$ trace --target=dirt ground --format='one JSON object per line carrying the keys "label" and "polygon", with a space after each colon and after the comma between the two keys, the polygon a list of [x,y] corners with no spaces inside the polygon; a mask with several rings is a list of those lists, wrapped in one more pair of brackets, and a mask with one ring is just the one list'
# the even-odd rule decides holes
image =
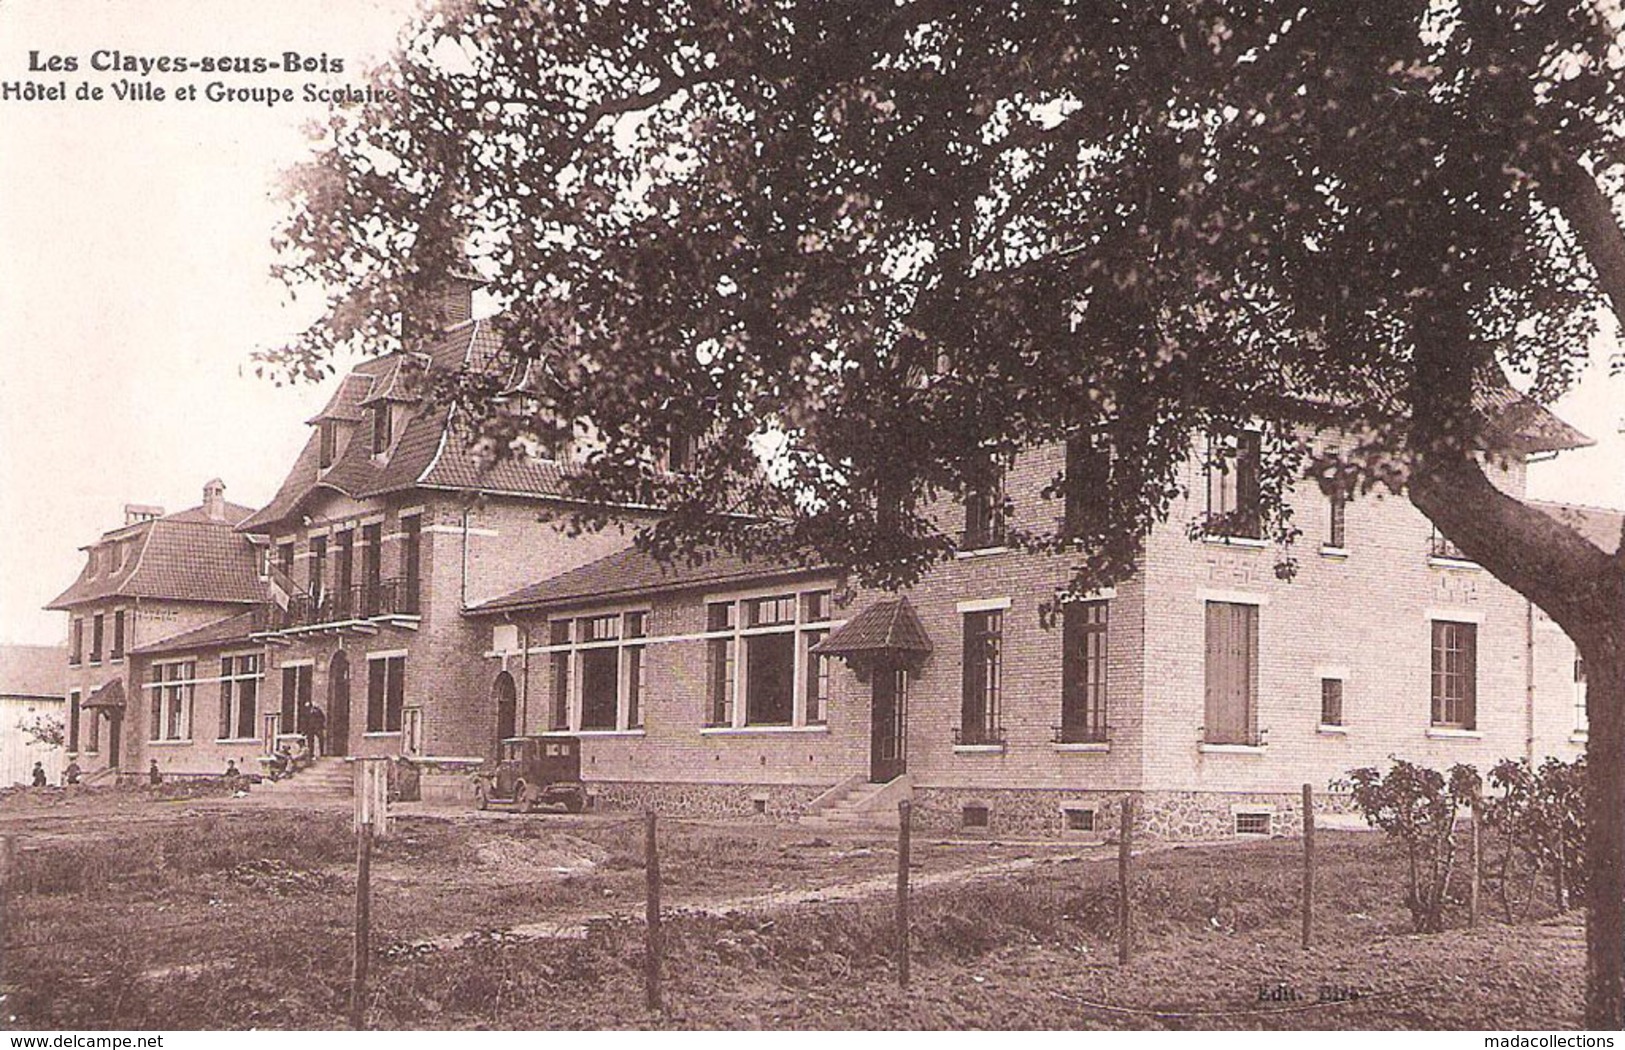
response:
{"label": "dirt ground", "polygon": [[[890,834],[813,831],[793,824],[662,821],[663,1011],[645,1009],[643,824],[635,814],[513,815],[408,805],[372,860],[373,976],[366,997],[369,1026],[408,1028],[1573,1028],[1580,1023],[1584,931],[1574,913],[1508,926],[1488,914],[1471,930],[1458,908],[1445,934],[1413,936],[1399,897],[1403,860],[1376,834],[1324,833],[1318,862],[1322,897],[1313,949],[1298,945],[1299,842],[1287,840],[1145,850],[1135,859],[1133,959],[1118,966],[1115,845],[914,838],[910,987],[899,989],[895,961],[895,842]],[[355,894],[354,840],[346,807],[309,812],[236,797],[163,801],[150,794],[106,790],[0,800],[0,829],[20,843],[3,940],[8,1024],[32,1028],[333,1028],[345,1025]]]}

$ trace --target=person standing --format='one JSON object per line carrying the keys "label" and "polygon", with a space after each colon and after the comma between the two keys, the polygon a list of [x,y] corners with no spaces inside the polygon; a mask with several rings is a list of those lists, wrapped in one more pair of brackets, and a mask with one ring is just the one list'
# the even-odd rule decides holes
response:
{"label": "person standing", "polygon": [[325,753],[325,741],[326,721],[324,711],[317,705],[312,703],[307,714],[307,735],[309,739],[309,755],[313,759],[322,757]]}
{"label": "person standing", "polygon": [[155,786],[162,784],[162,776],[155,758],[150,763],[148,774],[150,785]]}
{"label": "person standing", "polygon": [[81,769],[76,760],[70,760],[68,764],[63,771],[62,780],[64,786],[78,785],[80,781]]}
{"label": "person standing", "polygon": [[36,788],[46,787],[48,783],[48,778],[41,761],[35,761],[32,771],[32,786]]}

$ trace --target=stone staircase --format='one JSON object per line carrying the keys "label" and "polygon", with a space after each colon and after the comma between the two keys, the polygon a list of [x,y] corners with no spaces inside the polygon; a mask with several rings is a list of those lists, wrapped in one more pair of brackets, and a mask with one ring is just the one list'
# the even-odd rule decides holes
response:
{"label": "stone staircase", "polygon": [[274,782],[267,780],[253,787],[251,797],[255,796],[285,800],[328,800],[351,799],[354,793],[354,766],[343,758],[325,757],[315,760],[292,775]]}
{"label": "stone staircase", "polygon": [[889,782],[874,783],[857,776],[837,785],[813,801],[799,823],[808,828],[834,830],[895,830],[898,826],[897,802],[912,797],[911,779],[905,774]]}

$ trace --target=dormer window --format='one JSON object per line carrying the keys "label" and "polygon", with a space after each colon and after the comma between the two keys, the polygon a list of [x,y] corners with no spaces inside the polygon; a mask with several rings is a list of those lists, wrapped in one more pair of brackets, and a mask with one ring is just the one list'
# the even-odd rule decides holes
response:
{"label": "dormer window", "polygon": [[324,470],[330,468],[336,459],[337,445],[337,426],[336,421],[329,419],[322,419],[319,424],[319,468]]}
{"label": "dormer window", "polygon": [[93,577],[99,572],[99,551],[95,548],[91,548],[88,553],[88,560],[87,575]]}
{"label": "dormer window", "polygon": [[381,402],[372,406],[372,454],[378,456],[386,453],[392,442],[392,428],[391,407],[388,402]]}

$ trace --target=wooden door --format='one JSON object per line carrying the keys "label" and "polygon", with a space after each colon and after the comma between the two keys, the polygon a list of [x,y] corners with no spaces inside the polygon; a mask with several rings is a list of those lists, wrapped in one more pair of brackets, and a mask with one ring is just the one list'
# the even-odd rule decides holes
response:
{"label": "wooden door", "polygon": [[872,687],[871,758],[871,781],[884,783],[902,775],[906,768],[906,717],[908,674],[905,668],[883,665],[875,668]]}

